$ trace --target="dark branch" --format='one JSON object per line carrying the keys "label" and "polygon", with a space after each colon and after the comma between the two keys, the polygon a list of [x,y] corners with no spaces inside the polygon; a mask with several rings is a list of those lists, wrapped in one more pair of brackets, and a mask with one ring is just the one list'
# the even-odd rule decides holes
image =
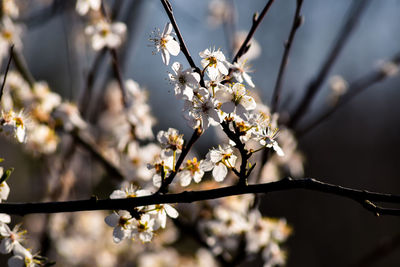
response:
{"label": "dark branch", "polygon": [[316,77],[309,85],[304,96],[295,110],[292,115],[288,125],[290,128],[294,128],[302,117],[304,116],[312,102],[315,96],[325,79],[329,71],[335,62],[339,55],[346,42],[355,28],[363,12],[366,8],[370,2],[370,0],[364,0],[362,1],[354,1],[350,11],[347,16],[346,22],[345,22],[340,31],[333,47],[325,61]]}
{"label": "dark branch", "polygon": [[345,187],[326,183],[310,178],[298,179],[286,178],[276,182],[243,186],[230,186],[216,189],[197,191],[187,191],[176,194],[155,194],[141,197],[122,199],[110,199],[100,200],[93,198],[86,200],[82,200],[59,202],[33,203],[0,203],[0,213],[4,213],[18,215],[23,215],[35,213],[52,213],[103,210],[129,210],[135,207],[157,204],[176,203],[184,203],[221,198],[229,196],[253,193],[266,193],[290,190],[295,189],[302,189],[324,193],[344,197],[360,203],[362,206],[376,215],[389,215],[400,216],[400,209],[381,208],[370,201],[390,203],[400,203],[400,195],[379,193],[360,190]]}
{"label": "dark branch", "polygon": [[288,60],[289,55],[290,51],[294,38],[295,34],[302,23],[302,16],[300,15],[300,11],[304,0],[298,0],[297,3],[292,25],[288,40],[286,40],[284,53],[282,58],[278,74],[272,99],[271,108],[271,113],[275,113],[277,111],[281,93],[283,79]]}
{"label": "dark branch", "polygon": [[201,72],[200,71],[194,62],[186,45],[184,41],[181,33],[174,17],[172,7],[168,0],[161,0],[161,2],[168,16],[176,34],[180,44],[181,49],[187,60],[192,68],[196,70],[199,74]]}
{"label": "dark branch", "polygon": [[270,8],[274,1],[275,0],[269,0],[259,16],[255,15],[254,15],[253,19],[253,23],[251,28],[246,38],[239,49],[234,58],[232,62],[233,63],[237,62],[239,58],[245,54],[248,51],[249,47],[249,43],[255,32],[263,19]]}

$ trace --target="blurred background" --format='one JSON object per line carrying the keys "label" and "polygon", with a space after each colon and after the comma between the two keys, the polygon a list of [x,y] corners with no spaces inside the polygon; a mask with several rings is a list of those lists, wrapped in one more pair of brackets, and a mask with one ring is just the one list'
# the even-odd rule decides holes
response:
{"label": "blurred background", "polygon": [[[316,128],[299,139],[299,146],[305,157],[305,177],[311,177],[330,183],[362,189],[400,194],[399,166],[400,132],[400,76],[394,76],[373,86],[361,94]],[[288,250],[288,266],[397,266],[400,261],[400,218],[387,216],[376,217],[354,202],[335,196],[301,190],[268,194],[262,197],[261,209],[264,215],[275,217],[285,217],[295,231],[286,244]],[[52,89],[69,99],[76,100],[82,87],[94,56],[83,33],[85,24],[79,16],[74,13],[74,4],[44,15],[47,19],[41,20],[34,16],[47,9],[52,1],[27,1],[26,5],[34,8],[23,11],[27,24],[23,41],[25,56],[35,78],[47,81]],[[158,121],[153,132],[173,127],[188,135],[192,133],[181,113],[183,103],[175,98],[172,88],[167,80],[170,69],[161,62],[160,55],[153,55],[148,39],[154,28],[163,28],[168,19],[159,1],[152,0],[140,1],[128,0],[121,5],[134,6],[134,10],[125,10],[130,38],[123,57],[124,77],[133,79],[148,90],[150,104]],[[316,74],[329,51],[353,1],[343,0],[331,1],[305,0],[301,13],[305,19],[294,40],[284,81],[281,111],[292,110],[310,81]],[[348,82],[353,81],[378,67],[382,60],[387,60],[400,50],[400,2],[396,0],[371,1],[328,76],[340,75]],[[261,48],[261,55],[251,62],[253,81],[265,104],[269,105],[284,48],[284,43],[289,34],[296,5],[296,0],[282,0],[275,2],[254,36]],[[171,0],[176,19],[188,47],[196,63],[200,63],[199,52],[211,47],[220,48],[226,55],[230,54],[229,36],[223,25],[210,25],[209,20],[209,1]],[[10,182],[11,192],[9,201],[32,201],[36,191],[34,184],[40,169],[38,160],[22,153],[20,147],[1,138],[1,157],[7,158],[3,165],[17,167]],[[235,10],[234,31],[246,31],[250,29],[254,12],[262,10],[266,1],[254,0],[250,1],[232,1]],[[300,124],[304,123],[326,106],[329,89],[326,82],[308,114]],[[218,140],[210,129],[195,147],[202,155]],[[106,58],[100,77],[107,77],[110,59]],[[173,59],[188,65],[182,53]],[[368,260],[368,265],[362,260],[375,254],[377,261]],[[96,87],[103,86],[100,80]]]}

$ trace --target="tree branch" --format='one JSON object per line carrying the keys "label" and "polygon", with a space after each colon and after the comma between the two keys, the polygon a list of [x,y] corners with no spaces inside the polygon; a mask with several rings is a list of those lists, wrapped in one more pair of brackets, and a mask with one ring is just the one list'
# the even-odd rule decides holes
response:
{"label": "tree branch", "polygon": [[258,17],[256,13],[253,18],[253,23],[251,28],[246,38],[239,49],[234,58],[232,62],[233,63],[237,62],[239,58],[245,54],[248,50],[249,48],[249,44],[248,44],[256,31],[261,22],[272,5],[274,1],[275,0],[269,0],[262,11]]}
{"label": "tree branch", "polygon": [[111,199],[99,200],[94,197],[87,200],[80,200],[60,202],[30,203],[0,203],[0,213],[4,213],[16,215],[23,215],[35,213],[52,213],[103,210],[129,210],[135,207],[157,204],[176,203],[184,203],[221,198],[229,196],[253,193],[262,193],[266,194],[271,192],[286,191],[296,189],[302,189],[324,193],[339,196],[350,199],[359,203],[366,209],[376,215],[387,215],[400,216],[400,209],[384,208],[375,205],[371,202],[400,203],[400,195],[388,194],[355,189],[322,182],[312,178],[294,179],[288,177],[279,181],[261,184],[257,184],[245,186],[230,186],[216,189],[197,191],[185,191],[181,193],[173,194],[155,194],[147,196],[133,198],[119,199]]}
{"label": "tree branch", "polygon": [[[0,93],[0,103],[2,98],[2,97],[8,73],[12,58],[13,58],[13,53],[14,45],[11,45],[9,49],[9,58],[7,63],[5,72],[2,85],[1,84]],[[0,105],[1,107],[1,102]]]}

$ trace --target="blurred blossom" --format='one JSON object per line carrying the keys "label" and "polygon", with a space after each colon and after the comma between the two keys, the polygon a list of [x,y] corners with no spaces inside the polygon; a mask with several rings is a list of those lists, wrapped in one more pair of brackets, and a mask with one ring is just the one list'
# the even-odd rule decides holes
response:
{"label": "blurred blossom", "polygon": [[91,9],[95,11],[97,11],[100,9],[101,5],[101,0],[77,0],[76,5],[76,10],[78,13],[78,14],[82,16],[87,14],[89,11]]}
{"label": "blurred blossom", "polygon": [[105,47],[111,48],[115,48],[119,47],[122,43],[126,32],[126,26],[124,23],[120,22],[109,23],[103,19],[98,20],[92,25],[87,26],[85,30],[86,34],[91,37],[91,42],[92,48],[96,51],[100,50]]}

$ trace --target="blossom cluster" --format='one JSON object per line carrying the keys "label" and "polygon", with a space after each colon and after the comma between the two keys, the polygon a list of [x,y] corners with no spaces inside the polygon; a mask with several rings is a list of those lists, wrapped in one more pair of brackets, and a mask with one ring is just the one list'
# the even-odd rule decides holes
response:
{"label": "blossom cluster", "polygon": [[[278,129],[277,114],[271,114],[268,107],[262,104],[256,93],[249,65],[251,49],[246,53],[247,59],[241,58],[231,63],[220,49],[210,48],[199,53],[201,68],[192,68],[171,59],[183,50],[171,23],[166,23],[163,31],[155,30],[150,38],[155,54],[160,52],[163,64],[171,66],[172,71],[167,75],[176,97],[183,102],[183,116],[191,128],[200,135],[211,127],[224,134],[220,143],[203,155],[197,155],[177,129],[171,128],[154,133],[152,127],[157,123],[151,112],[146,90],[132,79],[108,83],[104,91],[102,109],[95,110],[95,120],[86,114],[82,115],[76,104],[66,101],[44,81],[34,81],[20,69],[9,71],[1,101],[0,132],[15,139],[34,155],[59,155],[59,160],[48,160],[55,165],[50,168],[56,175],[47,183],[49,193],[46,197],[58,200],[68,195],[79,186],[78,194],[89,186],[101,184],[98,179],[88,180],[86,161],[82,153],[69,161],[68,155],[57,154],[59,148],[70,144],[62,138],[66,135],[86,134],[93,143],[92,152],[103,161],[120,172],[119,189],[110,193],[110,199],[134,198],[151,195],[172,183],[169,191],[178,192],[187,187],[202,189],[214,188],[249,178],[254,168],[256,152],[270,150],[272,155],[263,168],[264,177],[279,179],[280,175],[269,170],[287,170],[292,174],[300,174],[302,170],[302,158],[297,149],[297,143],[288,129]],[[107,215],[98,211],[91,216],[71,214],[67,216],[53,215],[49,217],[48,234],[58,254],[58,260],[68,266],[94,263],[103,266],[116,266],[119,254],[141,265],[148,266],[164,263],[190,263],[194,266],[216,266],[214,257],[226,253],[234,254],[240,247],[240,237],[244,238],[246,245],[243,253],[262,255],[266,266],[282,265],[286,257],[281,245],[288,237],[291,231],[285,220],[263,217],[254,206],[254,197],[237,197],[192,204],[189,211],[185,205],[158,204],[123,210],[116,210]],[[107,17],[107,11],[100,0],[76,0],[76,12],[86,24],[84,32],[93,52],[113,50],[123,45],[126,38],[127,27],[124,23],[112,21]],[[0,214],[1,253],[13,253],[8,266],[42,266],[47,260],[25,248],[24,232],[18,224],[11,230],[9,226],[10,215]],[[0,59],[5,58],[9,45],[13,43],[18,52],[22,49],[21,28],[12,21],[19,13],[14,1],[3,1],[3,15],[0,27]],[[179,241],[178,234],[182,223],[187,223],[203,240],[210,250],[200,249],[190,259],[179,254],[176,249],[169,245]],[[0,200],[6,200],[10,190],[6,182],[1,179],[0,188]],[[118,248],[111,242],[98,242],[104,234],[112,236],[112,241],[119,244]],[[104,223],[93,222],[100,217],[105,217]],[[167,221],[168,216],[174,220],[176,226]],[[60,182],[60,187],[54,187],[53,181]]]}

